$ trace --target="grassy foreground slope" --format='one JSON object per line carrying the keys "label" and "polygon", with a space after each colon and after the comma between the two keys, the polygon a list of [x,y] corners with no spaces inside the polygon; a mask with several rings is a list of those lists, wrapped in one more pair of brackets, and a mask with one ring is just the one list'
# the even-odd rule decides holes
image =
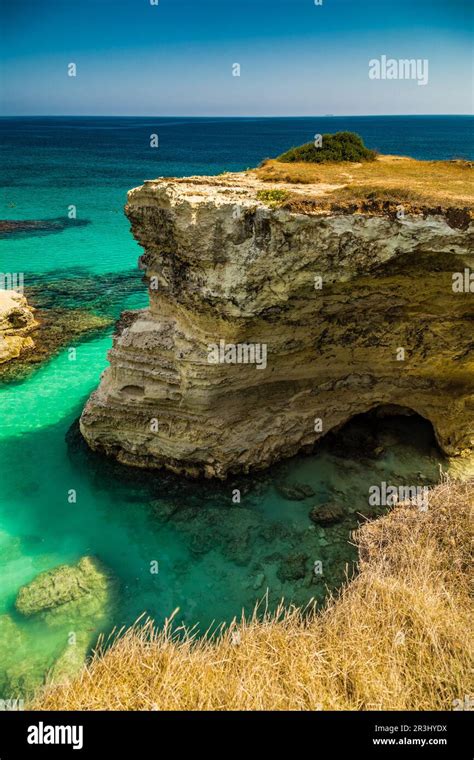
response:
{"label": "grassy foreground slope", "polygon": [[473,692],[470,668],[473,654],[472,605],[469,593],[469,571],[474,483],[444,483],[431,491],[429,509],[424,513],[414,506],[400,505],[385,517],[364,525],[355,536],[360,552],[360,573],[319,613],[291,608],[222,629],[212,640],[194,640],[192,634],[179,640],[169,627],[156,632],[150,623],[125,631],[105,653],[98,652],[79,678],[70,684],[47,688],[38,696],[33,709],[100,710],[257,710],[378,709],[451,710],[455,703]]}

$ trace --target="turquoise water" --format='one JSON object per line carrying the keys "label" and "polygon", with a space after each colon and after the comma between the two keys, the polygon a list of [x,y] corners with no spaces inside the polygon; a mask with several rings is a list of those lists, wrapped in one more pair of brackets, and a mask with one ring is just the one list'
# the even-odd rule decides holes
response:
{"label": "turquoise water", "polygon": [[[352,570],[356,557],[349,535],[367,512],[367,485],[383,480],[397,482],[435,482],[441,457],[435,447],[430,427],[417,419],[370,424],[370,435],[384,451],[375,456],[373,447],[362,457],[357,448],[341,454],[341,447],[327,440],[314,455],[288,461],[261,475],[224,484],[188,483],[166,474],[128,470],[88,452],[77,431],[77,421],[87,396],[97,385],[111,342],[110,330],[97,337],[78,342],[75,362],[65,349],[22,382],[0,387],[0,562],[0,697],[19,696],[40,683],[65,647],[71,630],[84,634],[92,647],[99,631],[131,624],[144,612],[160,623],[179,606],[178,620],[202,627],[246,613],[266,594],[271,608],[283,597],[303,605],[313,596],[322,603],[328,588],[336,588]],[[1,271],[24,272],[26,290],[41,307],[83,308],[117,317],[122,309],[145,306],[147,298],[136,263],[141,250],[131,236],[122,210],[127,189],[160,174],[210,173],[230,169],[241,169],[304,139],[304,133],[313,128],[311,120],[208,120],[163,120],[164,149],[155,159],[142,143],[153,124],[143,120],[0,120],[5,138],[3,160],[6,173],[0,216],[9,219],[63,219],[72,203],[84,225],[66,225],[60,231],[13,235],[0,241]],[[52,625],[48,618],[24,620],[13,609],[17,590],[43,570],[76,561],[85,554],[98,555],[118,579],[120,591],[116,604],[99,627],[95,619],[63,620]],[[433,122],[432,156],[461,154],[465,121],[446,121],[440,136],[439,124]],[[326,528],[314,525],[308,515],[312,506],[333,500],[345,508],[344,521]],[[394,134],[408,123],[387,124],[383,119],[364,124],[370,134],[378,134],[377,148],[394,152]],[[298,482],[311,485],[314,495],[298,502],[285,499],[278,487]],[[420,149],[423,122],[412,122],[414,153]],[[232,490],[237,487],[242,491],[241,504],[232,503]],[[323,576],[313,573],[315,561],[322,561]],[[68,492],[76,490],[77,503],[69,503]],[[151,562],[158,562],[159,573],[150,573]],[[336,128],[355,128],[345,122]],[[403,153],[410,153],[405,139]]]}

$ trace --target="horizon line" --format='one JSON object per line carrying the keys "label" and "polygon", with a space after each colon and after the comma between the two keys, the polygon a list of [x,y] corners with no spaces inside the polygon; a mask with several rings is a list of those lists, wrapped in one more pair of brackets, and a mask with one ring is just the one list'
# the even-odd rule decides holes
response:
{"label": "horizon line", "polygon": [[233,119],[239,118],[246,119],[261,119],[278,118],[285,119],[297,118],[301,119],[308,118],[348,118],[401,117],[433,117],[437,116],[448,117],[455,116],[453,117],[464,116],[474,118],[474,113],[425,113],[415,114],[411,113],[403,114],[327,114],[289,115],[283,115],[279,114],[275,115],[254,115],[250,114],[244,115],[230,115],[208,114],[199,115],[193,114],[90,114],[6,114],[0,115],[0,118],[115,118],[210,118]]}

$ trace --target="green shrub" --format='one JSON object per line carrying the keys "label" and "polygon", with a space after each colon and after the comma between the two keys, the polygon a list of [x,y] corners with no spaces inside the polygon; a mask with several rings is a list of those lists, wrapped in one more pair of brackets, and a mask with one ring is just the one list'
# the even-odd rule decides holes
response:
{"label": "green shrub", "polygon": [[275,208],[287,199],[289,195],[288,191],[282,189],[273,189],[267,189],[257,191],[257,199],[263,202],[268,204],[270,207]]}
{"label": "green shrub", "polygon": [[301,146],[293,148],[278,156],[277,160],[284,163],[295,162],[323,163],[347,161],[351,162],[372,161],[376,158],[376,152],[365,147],[362,138],[355,133],[349,132],[339,132],[334,134],[326,134],[322,135],[322,147],[317,147],[312,143],[307,143]]}

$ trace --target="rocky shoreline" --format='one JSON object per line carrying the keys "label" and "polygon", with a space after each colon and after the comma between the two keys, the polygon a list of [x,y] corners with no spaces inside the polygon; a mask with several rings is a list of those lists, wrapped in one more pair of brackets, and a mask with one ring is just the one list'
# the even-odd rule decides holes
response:
{"label": "rocky shoreline", "polygon": [[29,305],[25,296],[14,290],[0,290],[0,366],[23,355],[27,351],[33,349],[35,345],[32,334],[39,326],[38,322],[34,316],[34,309]]}

